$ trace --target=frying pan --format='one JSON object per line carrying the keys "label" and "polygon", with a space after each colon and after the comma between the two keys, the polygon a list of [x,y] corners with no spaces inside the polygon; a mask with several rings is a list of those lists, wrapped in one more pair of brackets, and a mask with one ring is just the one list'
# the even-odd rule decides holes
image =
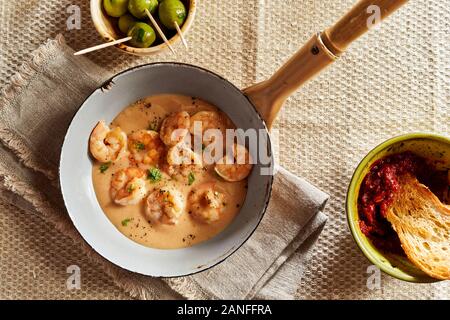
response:
{"label": "frying pan", "polygon": [[[223,261],[239,248],[251,235],[257,227],[266,210],[272,187],[273,175],[261,173],[273,171],[274,165],[269,134],[269,130],[285,99],[301,85],[338,58],[350,43],[368,30],[368,21],[375,11],[367,10],[377,5],[382,20],[408,0],[362,0],[334,26],[323,32],[315,35],[269,79],[242,91],[225,79],[200,67],[176,63],[156,63],[141,66],[127,70],[113,77],[89,96],[78,110],[69,127],[63,144],[60,162],[60,184],[66,207],[75,226],[87,243],[101,255],[118,266],[142,274],[160,277],[172,277],[192,274],[209,268]],[[211,240],[187,248],[166,250],[148,248],[131,241],[115,229],[98,204],[92,182],[92,161],[88,153],[88,136],[98,120],[112,121],[123,108],[143,97],[165,93],[179,94],[198,97],[215,105],[228,115],[239,129],[259,129],[259,146],[267,149],[268,161],[258,160],[249,178],[247,195],[239,214],[225,230]]]}

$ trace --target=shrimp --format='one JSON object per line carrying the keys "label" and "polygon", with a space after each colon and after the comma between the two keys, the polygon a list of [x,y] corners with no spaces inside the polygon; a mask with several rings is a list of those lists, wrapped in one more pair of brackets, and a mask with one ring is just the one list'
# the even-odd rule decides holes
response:
{"label": "shrimp", "polygon": [[[213,142],[215,138],[220,138],[225,139],[226,127],[225,119],[222,115],[215,111],[200,111],[191,117],[190,132],[192,135],[196,135],[201,134],[202,138],[202,142],[204,145],[208,145]],[[205,136],[205,132],[212,129],[219,130],[222,135],[221,137],[218,137],[214,134],[210,136]]]}
{"label": "shrimp", "polygon": [[189,214],[191,214],[193,218],[202,222],[209,224],[220,219],[221,214],[225,208],[226,204],[226,196],[224,192],[220,192],[215,185],[215,183],[205,183],[196,188],[192,190],[188,197],[189,209]]}
{"label": "shrimp", "polygon": [[201,170],[205,169],[202,165],[202,157],[187,147],[181,144],[179,144],[170,148],[167,153],[167,163],[161,167],[168,175],[176,180],[186,178],[191,174],[195,174]]}
{"label": "shrimp", "polygon": [[173,146],[183,141],[187,135],[189,131],[190,123],[190,116],[186,111],[182,111],[177,113],[172,114],[164,119],[161,126],[160,133],[160,138],[165,144],[169,146]]}
{"label": "shrimp", "polygon": [[133,133],[129,135],[129,141],[128,145],[132,157],[138,164],[149,165],[155,166],[159,164],[165,153],[165,149],[164,145],[159,136],[158,132],[155,131],[142,129]]}
{"label": "shrimp", "polygon": [[167,163],[170,165],[191,165],[189,164],[198,165],[202,165],[202,157],[196,153],[191,149],[184,145],[180,144],[172,147],[168,150],[167,155]]}
{"label": "shrimp", "polygon": [[147,197],[146,201],[145,214],[147,219],[152,223],[160,222],[166,224],[177,224],[179,219],[183,212],[185,205],[185,200],[182,194],[177,190],[170,187],[163,187],[155,190]]}
{"label": "shrimp", "polygon": [[125,169],[120,170],[115,173],[111,182],[111,195],[115,203],[125,206],[126,205],[132,205],[136,204],[140,201],[146,196],[147,190],[145,179],[145,171],[141,169],[133,167],[130,167]]}
{"label": "shrimp", "polygon": [[233,156],[230,155],[226,155],[220,160],[215,165],[214,169],[217,174],[225,180],[229,182],[234,182],[241,181],[248,177],[253,167],[252,163],[252,159],[247,149],[243,146],[234,143]]}
{"label": "shrimp", "polygon": [[111,129],[106,125],[104,121],[99,121],[91,133],[89,145],[92,156],[99,161],[104,163],[117,160],[123,156],[127,153],[127,137],[125,133],[118,127]]}

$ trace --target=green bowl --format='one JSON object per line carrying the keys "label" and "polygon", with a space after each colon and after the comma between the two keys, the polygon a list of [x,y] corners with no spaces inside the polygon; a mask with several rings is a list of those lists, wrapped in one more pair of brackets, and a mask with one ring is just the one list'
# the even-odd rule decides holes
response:
{"label": "green bowl", "polygon": [[359,218],[357,206],[358,196],[361,183],[375,161],[385,156],[406,151],[411,151],[426,158],[443,160],[442,164],[447,167],[450,166],[450,138],[433,134],[417,133],[413,133],[392,138],[379,145],[371,151],[361,162],[356,169],[353,175],[347,192],[346,205],[347,220],[353,237],[363,253],[370,261],[384,272],[398,279],[410,282],[421,283],[427,283],[440,281],[427,275],[410,262],[406,257],[385,252],[376,248],[366,236],[361,231],[359,227]]}

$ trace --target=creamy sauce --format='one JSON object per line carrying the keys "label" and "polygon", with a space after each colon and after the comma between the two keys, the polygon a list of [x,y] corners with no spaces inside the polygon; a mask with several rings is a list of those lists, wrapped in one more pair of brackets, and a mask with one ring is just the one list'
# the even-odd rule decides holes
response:
{"label": "creamy sauce", "polygon": [[[145,199],[136,205],[122,206],[114,203],[110,193],[111,180],[115,172],[130,165],[129,159],[125,157],[114,162],[102,173],[100,169],[101,163],[94,161],[92,175],[95,192],[100,205],[106,215],[118,230],[133,241],[152,248],[169,249],[188,247],[214,237],[228,226],[239,211],[245,199],[247,188],[247,180],[236,182],[227,182],[217,176],[212,165],[203,168],[195,171],[195,180],[190,186],[188,177],[180,176],[173,178],[164,173],[162,179],[158,182],[146,181],[148,193],[163,186],[172,186],[182,193],[187,204],[177,225],[172,225],[160,223],[150,223],[145,217]],[[140,100],[124,109],[113,121],[110,125],[119,127],[128,134],[141,129],[158,129],[163,119],[173,112],[186,111],[192,116],[199,111],[218,111],[218,109],[206,102],[196,98],[177,95],[157,95]],[[224,208],[220,215],[220,219],[209,224],[196,220],[189,212],[188,195],[199,186],[212,181],[218,190],[225,193]],[[227,128],[234,128],[232,122],[227,118]]]}

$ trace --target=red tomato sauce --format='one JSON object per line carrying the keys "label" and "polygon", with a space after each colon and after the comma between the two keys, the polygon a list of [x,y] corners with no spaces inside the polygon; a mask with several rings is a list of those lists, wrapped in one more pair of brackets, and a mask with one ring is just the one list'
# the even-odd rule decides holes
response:
{"label": "red tomato sauce", "polygon": [[419,156],[411,152],[408,151],[387,156],[378,160],[372,164],[369,172],[363,180],[359,192],[358,203],[359,225],[361,230],[372,242],[379,249],[390,252],[404,255],[398,236],[386,218],[387,211],[394,198],[395,193],[399,190],[399,177],[406,174],[410,174],[416,177],[420,182],[428,187],[442,202],[445,196],[448,192],[449,185],[448,178],[448,171],[436,170],[436,162]]}

